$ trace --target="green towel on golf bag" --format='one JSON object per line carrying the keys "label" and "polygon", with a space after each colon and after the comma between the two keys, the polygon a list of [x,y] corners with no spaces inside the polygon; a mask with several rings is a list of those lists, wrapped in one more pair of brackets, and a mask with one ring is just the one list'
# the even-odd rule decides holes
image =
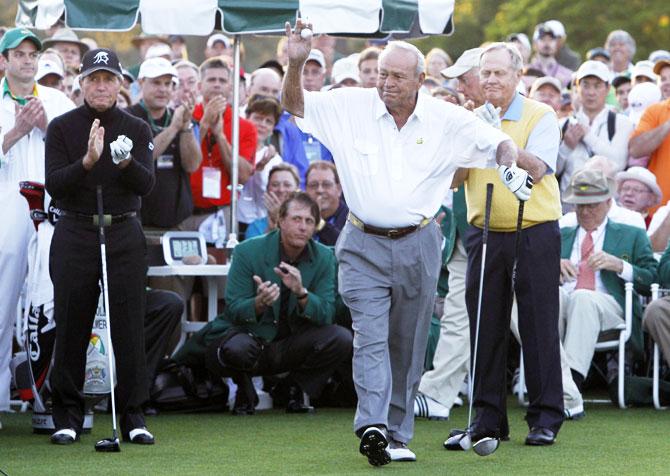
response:
{"label": "green towel on golf bag", "polygon": [[425,372],[433,369],[433,360],[437,345],[440,335],[440,317],[433,313],[431,320],[426,351],[425,357],[424,368]]}
{"label": "green towel on golf bag", "polygon": [[[652,388],[653,390],[653,381],[651,377],[628,376],[624,376],[624,393],[626,405],[641,406],[649,406],[653,405]],[[661,380],[659,383],[659,396],[661,404],[666,405],[670,405],[670,382]],[[613,403],[618,404],[618,379],[614,379],[608,386],[608,393]]]}

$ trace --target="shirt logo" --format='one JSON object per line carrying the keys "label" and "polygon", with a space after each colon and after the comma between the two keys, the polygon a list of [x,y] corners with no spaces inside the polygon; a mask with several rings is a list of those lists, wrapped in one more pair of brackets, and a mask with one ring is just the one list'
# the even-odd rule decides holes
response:
{"label": "shirt logo", "polygon": [[418,137],[420,138],[417,138],[416,143],[417,144],[423,144],[424,140],[422,137]]}
{"label": "shirt logo", "polygon": [[153,151],[154,149],[154,144],[151,142],[149,142],[148,147],[150,151]]}
{"label": "shirt logo", "polygon": [[108,53],[103,51],[99,52],[95,55],[93,63],[96,64],[103,63],[107,65],[109,60]]}

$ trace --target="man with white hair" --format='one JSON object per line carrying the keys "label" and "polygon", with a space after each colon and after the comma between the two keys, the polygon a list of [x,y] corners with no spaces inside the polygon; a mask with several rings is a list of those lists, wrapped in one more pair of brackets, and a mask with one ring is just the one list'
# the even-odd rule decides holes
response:
{"label": "man with white hair", "polygon": [[611,60],[611,69],[614,74],[620,74],[631,71],[633,66],[632,62],[636,49],[636,43],[633,37],[627,32],[623,30],[614,30],[609,33],[604,46],[610,54]]}
{"label": "man with white hair", "polygon": [[311,24],[298,18],[294,32],[287,22],[289,66],[284,80],[282,100],[286,109],[296,116],[298,125],[313,134],[333,151],[350,214],[336,246],[339,269],[339,292],[351,311],[354,334],[353,375],[359,401],[353,427],[361,440],[359,449],[372,465],[383,465],[392,461],[414,461],[417,457],[407,447],[414,430],[413,402],[421,375],[440,263],[441,230],[432,217],[447,192],[457,167],[498,167],[504,174],[495,178],[524,200],[531,195],[527,173],[516,166],[517,149],[505,134],[485,124],[462,108],[418,92],[425,78],[423,54],[415,47],[405,42],[391,42],[380,55],[377,88],[342,88],[325,92],[304,92],[301,83],[301,70],[309,55],[312,40],[300,34]]}

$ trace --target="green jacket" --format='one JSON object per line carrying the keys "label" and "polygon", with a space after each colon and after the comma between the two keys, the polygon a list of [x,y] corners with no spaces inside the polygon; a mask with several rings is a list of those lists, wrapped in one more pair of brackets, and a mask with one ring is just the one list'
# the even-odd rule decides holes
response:
{"label": "green jacket", "polygon": [[[636,350],[641,351],[643,343],[641,326],[642,306],[635,293],[650,295],[650,286],[657,278],[657,270],[658,264],[653,255],[649,239],[644,230],[609,220],[606,226],[602,250],[631,264],[633,269],[634,296],[633,301],[633,325],[631,339]],[[601,271],[601,279],[609,294],[625,309],[625,294],[624,281],[613,271]],[[573,248],[577,227],[561,228],[561,258],[569,259]]]}
{"label": "green jacket", "polygon": [[[223,313],[191,337],[172,359],[177,363],[195,366],[202,365],[205,351],[209,344],[219,339],[232,327],[239,328],[268,342],[272,341],[277,334],[281,299],[277,300],[258,317],[255,312],[256,285],[252,276],[257,275],[264,281],[270,281],[281,286],[281,280],[274,271],[280,260],[279,231],[276,230],[265,235],[245,241],[237,246],[234,251],[225,291],[226,307]],[[288,305],[288,323],[292,331],[297,331],[306,325],[322,326],[333,323],[335,312],[336,261],[333,250],[310,239],[307,245],[308,253],[307,259],[296,265],[301,272],[302,284],[309,292],[305,309],[301,310],[297,302],[297,296],[290,294]]]}
{"label": "green jacket", "polygon": [[661,257],[660,262],[658,269],[658,275],[659,283],[662,288],[666,288],[670,287],[670,243]]}
{"label": "green jacket", "polygon": [[442,297],[446,296],[448,289],[448,274],[447,265],[452,256],[456,241],[459,236],[463,239],[465,231],[469,225],[467,222],[467,209],[465,199],[464,187],[461,187],[453,193],[453,202],[451,210],[443,205],[437,213],[446,213],[441,225],[442,232],[445,239],[442,250],[442,265],[440,275],[438,282],[438,295]]}

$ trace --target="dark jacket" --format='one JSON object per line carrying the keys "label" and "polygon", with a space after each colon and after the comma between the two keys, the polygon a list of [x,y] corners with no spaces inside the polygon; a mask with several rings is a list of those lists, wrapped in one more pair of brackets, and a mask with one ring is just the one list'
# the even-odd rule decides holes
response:
{"label": "dark jacket", "polygon": [[[272,341],[277,334],[281,299],[275,301],[272,307],[266,309],[262,315],[256,317],[255,308],[256,285],[252,276],[257,275],[264,281],[270,281],[281,286],[281,280],[274,271],[280,260],[280,232],[276,230],[265,235],[245,241],[235,248],[229,273],[225,292],[226,308],[224,312],[189,339],[173,358],[176,363],[197,366],[204,364],[204,352],[209,344],[224,336],[227,331],[232,328],[240,329],[268,342]],[[296,266],[300,270],[303,285],[309,292],[305,309],[301,311],[295,295],[291,294],[288,304],[288,323],[292,332],[299,332],[303,326],[321,326],[333,323],[335,312],[336,259],[332,250],[310,239],[307,245],[307,258]]]}

